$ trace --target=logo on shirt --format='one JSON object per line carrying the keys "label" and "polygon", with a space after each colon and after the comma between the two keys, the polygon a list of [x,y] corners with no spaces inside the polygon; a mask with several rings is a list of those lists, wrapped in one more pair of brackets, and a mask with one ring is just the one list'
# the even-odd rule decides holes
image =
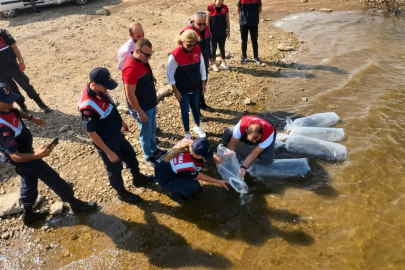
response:
{"label": "logo on shirt", "polygon": [[90,111],[83,111],[83,114],[88,115],[90,115]]}
{"label": "logo on shirt", "polygon": [[7,87],[3,87],[3,89],[5,93],[5,94],[9,94],[9,91],[5,88]]}
{"label": "logo on shirt", "polygon": [[16,140],[13,138],[11,138],[5,141],[7,146],[7,147],[11,147],[15,145],[16,145]]}
{"label": "logo on shirt", "polygon": [[13,122],[12,120],[14,126],[16,126],[17,122],[18,124],[17,120],[18,122],[17,118],[13,118]]}
{"label": "logo on shirt", "polygon": [[197,60],[195,61],[199,60],[199,54],[198,53],[194,53],[193,56],[194,60]]}
{"label": "logo on shirt", "polygon": [[10,132],[3,132],[2,135],[4,137],[6,137],[10,135]]}

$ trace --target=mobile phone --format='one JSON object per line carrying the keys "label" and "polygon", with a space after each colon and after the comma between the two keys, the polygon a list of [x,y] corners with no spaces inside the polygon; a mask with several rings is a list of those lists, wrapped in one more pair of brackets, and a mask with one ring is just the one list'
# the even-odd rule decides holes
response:
{"label": "mobile phone", "polygon": [[56,146],[58,143],[58,137],[56,138],[49,144],[48,143],[47,149],[48,149],[53,146]]}

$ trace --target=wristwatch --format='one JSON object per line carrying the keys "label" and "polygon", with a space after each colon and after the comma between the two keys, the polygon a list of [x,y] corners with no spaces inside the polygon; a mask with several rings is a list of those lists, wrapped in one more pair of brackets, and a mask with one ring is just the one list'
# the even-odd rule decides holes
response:
{"label": "wristwatch", "polygon": [[19,63],[23,63],[25,61],[23,59],[19,60],[20,59],[17,59]]}

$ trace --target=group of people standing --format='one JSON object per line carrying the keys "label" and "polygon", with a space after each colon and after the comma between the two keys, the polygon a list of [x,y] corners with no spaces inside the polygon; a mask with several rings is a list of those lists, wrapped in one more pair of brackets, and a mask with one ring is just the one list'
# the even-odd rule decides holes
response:
{"label": "group of people standing", "polygon": [[[110,184],[117,192],[118,199],[131,203],[139,202],[141,198],[125,189],[121,172],[124,162],[133,177],[133,183],[136,187],[156,180],[162,188],[168,191],[171,198],[179,202],[184,202],[190,194],[200,191],[201,187],[197,180],[215,183],[227,189],[226,181],[212,178],[200,172],[204,159],[214,158],[216,163],[221,163],[223,159],[211,151],[204,131],[200,125],[201,110],[214,111],[204,101],[209,63],[211,63],[214,71],[218,70],[215,60],[215,55],[217,43],[221,52],[221,67],[225,69],[229,68],[225,60],[225,41],[230,35],[229,15],[227,6],[223,4],[223,0],[216,0],[213,4],[209,5],[206,12],[196,12],[192,21],[181,31],[177,41],[177,45],[169,54],[167,70],[168,84],[172,85],[174,96],[179,101],[185,136],[169,153],[157,147],[156,130],[157,99],[155,86],[156,80],[148,61],[153,55],[152,43],[144,37],[143,26],[139,23],[132,23],[129,27],[129,40],[118,51],[118,68],[121,72],[127,102],[132,116],[137,123],[139,130],[139,138],[146,163],[155,168],[155,177],[141,174],[135,151],[122,133],[128,131],[128,126],[122,119],[108,91],[116,88],[119,84],[112,79],[109,71],[101,67],[94,68],[89,75],[89,82],[84,87],[80,96],[78,106],[81,116],[83,129],[87,132],[104,164]],[[23,59],[12,37],[6,30],[0,29],[0,140],[1,161],[14,165],[17,173],[21,176],[21,197],[24,207],[23,221],[27,225],[48,215],[47,211],[33,212],[32,207],[38,194],[37,185],[39,178],[60,196],[62,200],[69,203],[73,211],[77,213],[91,211],[97,207],[96,203],[82,201],[74,197],[72,187],[41,159],[52,153],[54,145],[42,146],[35,150],[32,147],[32,135],[25,125],[23,119],[44,127],[44,121],[29,114],[23,98],[15,82],[20,85],[45,113],[51,113],[51,109],[43,103],[23,72],[25,68]],[[274,145],[275,131],[273,125],[253,115],[247,120],[243,118],[230,137],[225,138],[233,148],[242,137],[261,148],[252,152],[240,169],[242,178],[248,166],[270,145]],[[255,61],[260,62],[257,53],[257,36],[254,44],[255,28],[250,25],[256,20],[245,20],[254,14],[257,18],[262,9],[260,0],[240,0],[237,5],[240,12],[241,33],[251,32]],[[190,131],[188,110],[191,109],[194,121],[193,131],[200,137],[193,141]],[[242,63],[246,62],[246,48],[242,34]],[[21,111],[13,107],[14,101],[20,106]]]}

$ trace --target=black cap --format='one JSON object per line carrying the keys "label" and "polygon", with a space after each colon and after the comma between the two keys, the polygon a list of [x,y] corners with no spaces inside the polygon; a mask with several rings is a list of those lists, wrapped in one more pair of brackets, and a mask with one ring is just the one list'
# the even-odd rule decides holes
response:
{"label": "black cap", "polygon": [[210,148],[208,140],[204,138],[196,138],[198,139],[194,140],[192,147],[193,152],[204,157],[205,159],[209,159],[213,157],[213,153]]}
{"label": "black cap", "polygon": [[16,101],[19,97],[20,96],[12,92],[7,84],[3,83],[0,82],[0,101],[7,104],[10,104]]}
{"label": "black cap", "polygon": [[101,85],[106,88],[110,90],[115,89],[118,85],[118,83],[112,79],[111,80],[111,75],[109,71],[105,68],[99,67],[95,68],[90,72],[90,81]]}

